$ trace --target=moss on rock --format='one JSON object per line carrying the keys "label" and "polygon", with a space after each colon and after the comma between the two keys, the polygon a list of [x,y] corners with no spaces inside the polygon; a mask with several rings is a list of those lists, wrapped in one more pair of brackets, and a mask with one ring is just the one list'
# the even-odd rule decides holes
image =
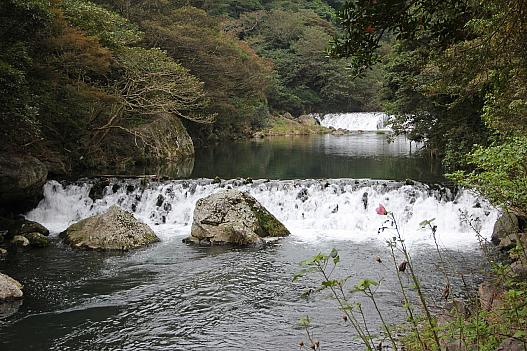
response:
{"label": "moss on rock", "polygon": [[31,247],[40,248],[48,247],[50,243],[50,240],[45,236],[40,233],[36,232],[25,234],[24,235],[29,241]]}
{"label": "moss on rock", "polygon": [[290,234],[287,228],[279,221],[267,210],[258,203],[252,200],[251,209],[258,221],[259,227],[256,233],[261,237],[282,237],[287,236]]}

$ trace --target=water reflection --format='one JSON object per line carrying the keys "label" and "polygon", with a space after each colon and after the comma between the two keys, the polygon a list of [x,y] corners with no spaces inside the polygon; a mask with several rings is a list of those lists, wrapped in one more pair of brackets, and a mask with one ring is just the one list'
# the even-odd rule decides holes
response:
{"label": "water reflection", "polygon": [[93,172],[85,172],[81,174],[76,174],[71,177],[74,179],[85,176],[92,177],[103,175],[122,175],[131,176],[154,175],[162,177],[167,177],[173,179],[189,178],[193,172],[195,159],[191,157],[189,158],[185,158],[180,160],[157,164],[150,164],[129,166],[118,169],[97,170]]}
{"label": "water reflection", "polygon": [[192,178],[218,176],[225,178],[246,177],[280,179],[311,178],[364,178],[402,180],[409,178],[422,181],[435,182],[443,181],[442,170],[439,162],[428,160],[416,153],[418,145],[411,143],[403,137],[398,137],[392,143],[387,140],[386,135],[378,134],[356,134],[343,136],[324,135],[288,137],[276,137],[241,143],[228,143],[197,151],[195,167],[192,173]]}

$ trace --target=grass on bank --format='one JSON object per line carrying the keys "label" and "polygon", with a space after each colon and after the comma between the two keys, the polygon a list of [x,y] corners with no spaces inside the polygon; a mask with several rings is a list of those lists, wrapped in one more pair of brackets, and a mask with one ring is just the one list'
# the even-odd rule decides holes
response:
{"label": "grass on bank", "polygon": [[256,134],[256,136],[276,136],[299,135],[324,134],[331,133],[330,129],[323,127],[319,125],[308,125],[300,123],[296,120],[287,118],[280,116],[274,116],[269,119],[269,125],[265,128]]}

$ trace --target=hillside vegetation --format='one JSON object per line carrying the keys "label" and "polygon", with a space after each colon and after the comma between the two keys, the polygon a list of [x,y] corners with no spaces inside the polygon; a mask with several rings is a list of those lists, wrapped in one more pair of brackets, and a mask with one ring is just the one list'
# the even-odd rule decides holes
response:
{"label": "hillside vegetation", "polygon": [[2,127],[3,153],[31,154],[45,163],[52,174],[63,174],[88,168],[120,167],[147,161],[173,161],[192,155],[195,144],[206,145],[220,140],[240,138],[268,125],[269,116],[287,112],[297,116],[303,113],[346,111],[379,108],[375,93],[383,83],[379,70],[373,70],[363,79],[353,80],[347,68],[349,59],[331,60],[326,53],[328,42],[336,34],[335,10],[343,1],[225,1],[29,0],[5,0],[0,5],[0,106]]}

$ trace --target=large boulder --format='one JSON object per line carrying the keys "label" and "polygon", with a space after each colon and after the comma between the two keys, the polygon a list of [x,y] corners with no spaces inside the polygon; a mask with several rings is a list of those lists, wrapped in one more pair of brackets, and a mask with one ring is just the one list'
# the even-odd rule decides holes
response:
{"label": "large boulder", "polygon": [[12,278],[7,275],[0,273],[0,302],[19,299],[23,297],[23,291],[22,293],[23,286],[19,282]]}
{"label": "large boulder", "polygon": [[28,155],[0,154],[0,208],[4,208],[6,212],[18,213],[27,211],[34,207],[39,202],[43,195],[43,186],[46,181],[48,173],[46,166],[36,158]]}
{"label": "large boulder", "polygon": [[150,227],[136,219],[131,213],[125,211],[119,207],[114,205],[105,213],[93,216],[80,221],[72,225],[59,235],[68,244],[75,248],[89,249],[94,250],[127,250],[139,248],[155,242],[160,241]]}
{"label": "large boulder", "polygon": [[12,238],[16,235],[20,235],[25,236],[31,233],[38,233],[48,237],[49,233],[49,230],[39,223],[24,219],[15,219],[0,217],[0,236],[3,236],[6,241]]}
{"label": "large boulder", "polygon": [[517,216],[514,214],[509,212],[505,212],[498,218],[494,226],[493,232],[491,238],[491,242],[496,245],[499,245],[500,241],[505,238],[509,236],[519,232],[519,222]]}
{"label": "large boulder", "polygon": [[257,245],[263,242],[262,238],[289,236],[287,228],[249,194],[236,190],[226,190],[198,200],[194,213],[191,236],[185,241],[207,246],[228,244],[239,245]]}
{"label": "large boulder", "polygon": [[302,115],[298,117],[298,122],[301,124],[309,126],[315,126],[319,124],[315,118],[311,115]]}
{"label": "large boulder", "polygon": [[40,224],[36,222],[24,219],[19,222],[20,226],[16,234],[20,235],[24,235],[24,236],[31,233],[38,233],[44,236],[48,236],[49,235],[49,231],[47,228]]}
{"label": "large boulder", "polygon": [[135,130],[139,133],[149,145],[146,150],[155,159],[161,159],[168,162],[176,162],[186,158],[192,158],[195,152],[193,142],[188,132],[179,118],[170,114],[159,114],[151,123],[141,126]]}

